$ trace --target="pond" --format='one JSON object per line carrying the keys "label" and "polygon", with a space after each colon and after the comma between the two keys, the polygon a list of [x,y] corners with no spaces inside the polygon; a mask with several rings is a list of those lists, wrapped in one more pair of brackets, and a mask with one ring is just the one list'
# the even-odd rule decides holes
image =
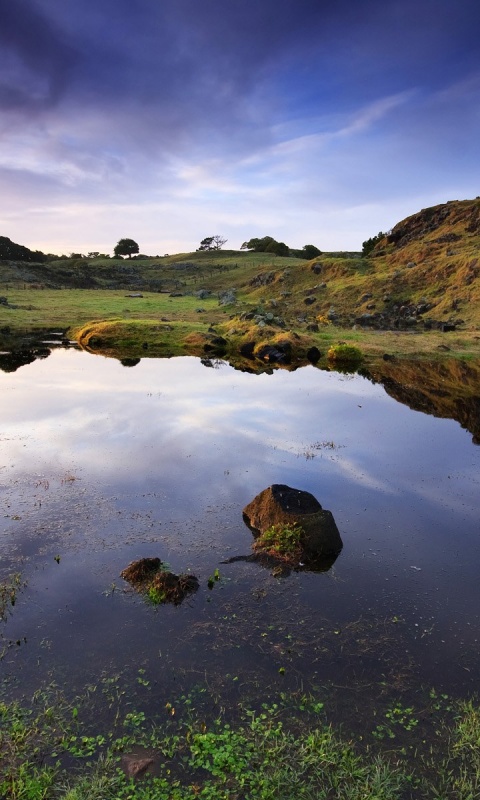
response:
{"label": "pond", "polygon": [[[480,542],[479,517],[480,449],[458,422],[417,412],[391,398],[382,385],[361,376],[324,371],[313,367],[259,374],[237,371],[224,362],[192,358],[143,359],[130,368],[115,360],[59,347],[12,372],[0,372],[0,424],[1,578],[20,572],[16,603],[1,624],[0,668],[12,694],[31,694],[53,680],[74,692],[103,675],[121,674],[134,703],[140,676],[151,686],[148,704],[163,706],[168,699],[201,683],[227,706],[246,696],[253,703],[266,687],[275,691],[309,691],[328,686],[336,715],[347,714],[352,695],[372,705],[379,685],[403,694],[423,685],[463,697],[477,690],[480,649]],[[283,574],[235,557],[251,554],[252,534],[242,520],[242,508],[274,482],[309,491],[333,514],[345,545],[334,565],[326,572],[298,571]],[[190,571],[199,578],[200,588],[179,606],[147,604],[119,575],[133,559],[158,555],[176,574]]]}

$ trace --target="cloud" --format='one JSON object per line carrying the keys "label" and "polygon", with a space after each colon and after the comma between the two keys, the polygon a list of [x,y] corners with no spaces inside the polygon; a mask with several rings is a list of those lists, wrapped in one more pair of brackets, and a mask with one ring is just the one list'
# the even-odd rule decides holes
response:
{"label": "cloud", "polygon": [[[4,234],[35,247],[40,214],[74,237],[68,250],[105,249],[108,242],[89,212],[89,206],[112,210],[119,225],[128,224],[133,206],[144,219],[143,229],[156,225],[149,239],[155,250],[171,250],[174,244],[156,245],[158,208],[176,243],[184,230],[184,248],[196,242],[201,228],[223,229],[230,240],[268,233],[297,246],[311,240],[322,246],[341,246],[342,211],[346,222],[344,246],[359,247],[364,237],[397,222],[396,213],[414,213],[419,203],[442,202],[445,192],[468,192],[478,176],[475,152],[478,139],[478,26],[480,6],[471,0],[454,5],[449,0],[391,3],[372,0],[328,2],[324,0],[203,0],[77,0],[76,4],[55,0],[0,0],[0,168],[8,201],[0,210]],[[55,226],[48,226],[49,250],[55,250]],[[74,209],[85,226],[70,227]]]}
{"label": "cloud", "polygon": [[0,68],[2,76],[0,83],[0,108],[4,111],[14,111],[22,109],[30,113],[50,107],[58,102],[65,90],[75,65],[79,62],[80,53],[73,43],[65,40],[54,21],[40,11],[36,4],[28,0],[16,0],[15,4],[6,0],[0,0]]}

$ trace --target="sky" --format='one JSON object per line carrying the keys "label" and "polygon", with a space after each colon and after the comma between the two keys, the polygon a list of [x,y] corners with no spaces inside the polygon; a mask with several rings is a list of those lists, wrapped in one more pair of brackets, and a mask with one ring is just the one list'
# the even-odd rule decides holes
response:
{"label": "sky", "polygon": [[147,255],[193,251],[204,237],[218,234],[227,238],[226,248],[238,249],[245,240],[268,235],[297,249],[311,243],[323,250],[359,250],[363,241],[427,206],[480,195],[480,2],[474,0],[174,0],[0,0],[0,234],[28,247],[52,253],[111,252],[120,238],[133,238]]}

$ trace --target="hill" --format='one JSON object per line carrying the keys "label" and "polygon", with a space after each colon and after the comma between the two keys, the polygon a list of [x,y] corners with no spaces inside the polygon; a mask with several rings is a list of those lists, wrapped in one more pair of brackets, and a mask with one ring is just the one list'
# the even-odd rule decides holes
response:
{"label": "hill", "polygon": [[[20,289],[74,289],[114,290],[161,293],[217,302],[232,316],[249,318],[269,315],[282,320],[283,326],[315,332],[330,322],[344,329],[373,330],[478,329],[480,325],[480,197],[474,200],[454,201],[423,210],[402,221],[380,239],[371,253],[364,257],[359,253],[326,253],[311,261],[262,253],[231,251],[196,252],[163,257],[122,259],[77,257],[39,261],[28,260],[12,256],[0,262],[0,293],[10,298],[10,291]],[[33,301],[24,294],[25,304]]]}
{"label": "hill", "polygon": [[13,242],[7,237],[0,236],[0,261],[11,260],[17,260],[21,262],[32,262],[43,263],[47,257],[40,251],[32,251],[28,248]]}

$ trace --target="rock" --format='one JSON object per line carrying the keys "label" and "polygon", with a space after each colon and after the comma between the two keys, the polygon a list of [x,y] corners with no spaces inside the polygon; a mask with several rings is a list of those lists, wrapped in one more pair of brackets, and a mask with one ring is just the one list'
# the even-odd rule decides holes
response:
{"label": "rock", "polygon": [[338,554],[343,546],[339,532],[331,512],[323,509],[318,501],[311,493],[279,484],[275,484],[259,493],[243,510],[243,517],[245,522],[255,535],[263,533],[273,525],[292,525],[296,523],[302,528],[301,544],[304,552],[304,559],[310,561]]}
{"label": "rock", "polygon": [[319,349],[315,346],[312,346],[307,352],[306,354],[307,358],[312,364],[316,364],[319,360],[321,357],[321,353]]}
{"label": "rock", "polygon": [[194,296],[199,299],[205,299],[211,295],[211,291],[204,289],[200,289],[194,293]]}
{"label": "rock", "polygon": [[311,332],[319,332],[319,325],[316,323],[309,323],[306,329]]}
{"label": "rock", "polygon": [[307,305],[311,305],[315,303],[316,301],[316,297],[314,296],[309,296],[304,299],[304,303]]}
{"label": "rock", "polygon": [[199,581],[194,575],[188,574],[176,575],[168,570],[159,558],[144,558],[133,562],[121,572],[121,577],[133,586],[135,590],[147,596],[153,591],[158,598],[157,603],[172,603],[176,605],[180,604],[188,594],[195,592],[199,587]]}
{"label": "rock", "polygon": [[261,273],[256,276],[250,280],[249,285],[254,288],[257,287],[264,286],[268,285],[274,281],[275,276],[275,272],[264,272],[266,273]]}
{"label": "rock", "polygon": [[274,345],[265,344],[259,348],[256,354],[258,358],[271,363],[288,363],[290,359],[291,346],[290,343],[286,343],[284,347],[280,344],[274,346]]}
{"label": "rock", "polygon": [[154,759],[151,757],[141,757],[135,754],[123,754],[121,761],[123,771],[128,778],[137,778],[147,771],[147,769],[154,764]]}
{"label": "rock", "polygon": [[153,576],[161,567],[161,562],[160,558],[154,557],[146,557],[130,563],[121,573],[121,577],[133,584],[143,582]]}
{"label": "rock", "polygon": [[158,571],[155,575],[149,587],[165,597],[162,602],[170,602],[178,606],[185,598],[189,594],[196,592],[199,587],[199,582],[195,575],[183,574],[178,576],[171,572],[165,571]]}
{"label": "rock", "polygon": [[226,305],[231,304],[236,302],[236,290],[233,288],[222,292],[220,292],[218,296],[219,304],[222,305]]}
{"label": "rock", "polygon": [[253,358],[254,349],[256,342],[252,341],[242,343],[239,349],[241,355],[248,358]]}
{"label": "rock", "polygon": [[140,292],[132,292],[132,293],[125,295],[125,297],[132,298],[143,298],[143,294]]}
{"label": "rock", "polygon": [[311,269],[314,273],[315,274],[320,274],[322,270],[322,265],[319,263],[314,263],[313,265],[312,263]]}

